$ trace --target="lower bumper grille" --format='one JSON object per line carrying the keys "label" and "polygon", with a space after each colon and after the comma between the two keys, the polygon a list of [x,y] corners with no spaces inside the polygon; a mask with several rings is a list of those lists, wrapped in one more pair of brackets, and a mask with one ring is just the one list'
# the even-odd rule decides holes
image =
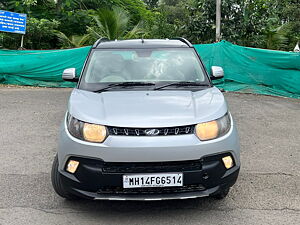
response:
{"label": "lower bumper grille", "polygon": [[99,189],[97,193],[100,194],[161,194],[180,193],[193,192],[197,191],[201,191],[205,190],[204,186],[203,186],[199,184],[195,185],[189,185],[181,187],[163,187],[143,188],[136,188],[126,189],[119,187],[110,187],[104,188]]}
{"label": "lower bumper grille", "polygon": [[103,173],[142,173],[163,172],[194,171],[200,170],[202,169],[202,165],[201,160],[191,160],[187,161],[183,161],[163,162],[140,162],[136,163],[132,162],[126,163],[108,162],[104,162],[102,169]]}

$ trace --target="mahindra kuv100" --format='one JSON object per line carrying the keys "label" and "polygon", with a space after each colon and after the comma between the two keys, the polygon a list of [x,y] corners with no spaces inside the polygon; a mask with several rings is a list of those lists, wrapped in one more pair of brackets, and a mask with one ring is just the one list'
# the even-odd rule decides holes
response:
{"label": "mahindra kuv100", "polygon": [[181,199],[211,196],[219,199],[225,197],[238,176],[240,165],[240,150],[237,130],[222,93],[212,84],[211,80],[223,77],[223,68],[213,65],[208,74],[196,50],[186,39],[179,38],[162,40],[146,39],[111,41],[104,39],[98,40],[91,48],[79,78],[75,77],[75,68],[66,69],[63,74],[63,80],[78,82],[76,88],[72,91],[65,116],[60,131],[58,153],[54,160],[52,171],[52,183],[55,191],[64,198],[71,199],[82,197],[97,200],[152,200]]}

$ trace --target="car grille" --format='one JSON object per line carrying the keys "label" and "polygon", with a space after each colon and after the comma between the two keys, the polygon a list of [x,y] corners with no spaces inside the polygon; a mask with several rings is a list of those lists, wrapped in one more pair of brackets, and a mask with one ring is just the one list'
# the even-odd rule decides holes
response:
{"label": "car grille", "polygon": [[103,164],[102,171],[105,173],[142,173],[163,172],[167,172],[190,171],[201,170],[202,168],[202,163],[200,159],[198,160],[179,161],[163,162],[130,162],[126,163],[110,162],[104,162]]}
{"label": "car grille", "polygon": [[[190,125],[186,126],[171,127],[157,128],[131,128],[117,127],[113,127],[109,126],[108,129],[109,135],[130,136],[162,136],[177,135],[181,135],[190,134],[194,133],[194,125]],[[152,134],[151,132],[152,129]]]}
{"label": "car grille", "polygon": [[121,187],[105,187],[101,188],[96,192],[99,194],[160,194],[179,193],[201,191],[205,190],[205,187],[199,184],[195,184],[197,185],[188,185],[180,187],[161,187],[135,188],[125,189]]}

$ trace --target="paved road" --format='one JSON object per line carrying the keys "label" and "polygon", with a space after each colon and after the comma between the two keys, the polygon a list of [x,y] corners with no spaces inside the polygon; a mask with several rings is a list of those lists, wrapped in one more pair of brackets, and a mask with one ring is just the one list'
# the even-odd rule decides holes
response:
{"label": "paved road", "polygon": [[216,201],[208,198],[176,201],[148,202],[129,202],[89,201],[69,202],[62,199],[53,192],[50,181],[50,171],[52,160],[55,154],[58,128],[64,113],[70,89],[49,89],[11,88],[1,87],[0,92],[0,219],[0,224],[73,224],[120,224],[124,225],[145,224],[226,224],[234,225],[251,224],[300,224],[300,143],[299,139],[300,121],[300,100],[240,94],[226,94],[231,110],[238,124],[241,140],[242,154],[241,152],[242,168],[238,181],[226,200]]}

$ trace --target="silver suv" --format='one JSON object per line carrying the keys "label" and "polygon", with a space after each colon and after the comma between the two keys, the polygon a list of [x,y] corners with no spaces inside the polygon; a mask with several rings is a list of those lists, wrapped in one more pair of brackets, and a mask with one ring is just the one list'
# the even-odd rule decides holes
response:
{"label": "silver suv", "polygon": [[148,200],[181,199],[211,196],[220,199],[227,195],[230,187],[237,181],[240,165],[240,155],[239,140],[235,124],[229,112],[223,94],[212,84],[211,80],[224,77],[222,67],[213,66],[209,76],[199,56],[193,46],[185,38],[160,40],[144,39],[113,41],[105,39],[99,40],[92,46],[79,79],[75,77],[75,68],[66,69],[63,74],[63,80],[78,82],[77,86],[71,93],[67,111],[60,130],[58,153],[53,162],[52,175],[52,183],[55,191],[61,196],[68,199],[80,198],[118,200]]}

